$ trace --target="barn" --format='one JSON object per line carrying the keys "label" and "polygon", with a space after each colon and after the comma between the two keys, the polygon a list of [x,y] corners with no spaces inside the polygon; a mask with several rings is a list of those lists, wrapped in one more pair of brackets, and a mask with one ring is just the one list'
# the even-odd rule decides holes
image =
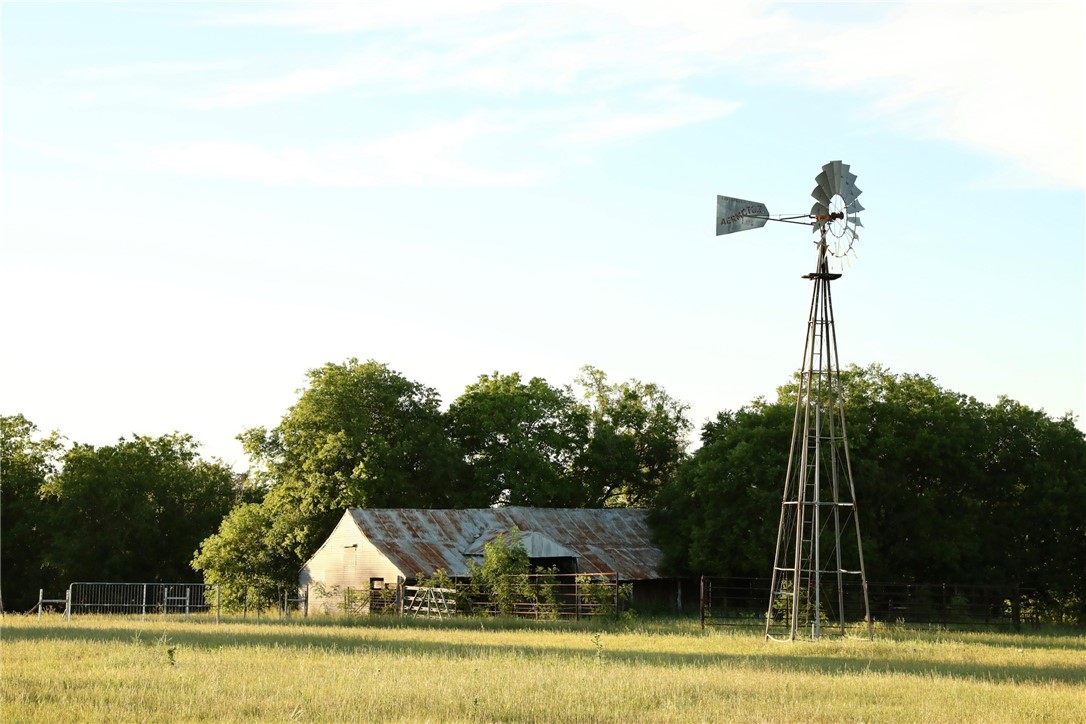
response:
{"label": "barn", "polygon": [[553,509],[518,507],[447,510],[413,509],[348,509],[330,535],[299,572],[299,586],[309,591],[311,611],[340,611],[343,590],[379,590],[403,580],[408,582],[442,568],[455,579],[469,576],[468,560],[482,561],[485,545],[500,535],[516,528],[534,566],[556,566],[562,573],[615,573],[619,582],[632,584],[632,604],[639,608],[652,607],[682,608],[683,582],[661,575],[663,554],[653,542],[647,519],[648,511],[640,509]]}

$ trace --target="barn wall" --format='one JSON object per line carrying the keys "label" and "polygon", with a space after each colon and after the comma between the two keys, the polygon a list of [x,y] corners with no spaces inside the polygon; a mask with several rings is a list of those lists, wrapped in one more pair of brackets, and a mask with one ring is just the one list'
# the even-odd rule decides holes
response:
{"label": "barn wall", "polygon": [[299,576],[299,584],[302,589],[309,587],[309,612],[314,613],[342,613],[345,597],[344,590],[349,588],[354,591],[369,590],[372,578],[381,578],[386,585],[395,585],[398,576],[404,575],[364,535],[349,514],[344,516],[327,540],[301,570]]}

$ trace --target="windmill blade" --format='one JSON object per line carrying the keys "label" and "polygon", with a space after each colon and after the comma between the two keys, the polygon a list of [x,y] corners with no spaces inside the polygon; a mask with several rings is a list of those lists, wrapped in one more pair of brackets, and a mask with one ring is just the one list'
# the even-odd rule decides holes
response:
{"label": "windmill blade", "polygon": [[[831,180],[828,174],[825,169],[816,176],[817,189],[821,190],[821,195],[827,199],[826,204],[828,206],[828,200],[832,198],[836,193]],[[819,200],[819,195],[814,197]],[[812,191],[812,195],[816,194]]]}
{"label": "windmill blade", "polygon": [[826,164],[823,168],[827,175],[834,193],[839,194],[844,184],[845,176],[848,166],[837,159]]}
{"label": "windmill blade", "polygon": [[858,200],[853,200],[847,207],[850,213],[858,213],[866,209]]}
{"label": "windmill blade", "polygon": [[[845,176],[839,192],[846,204],[851,204],[862,192],[855,184],[857,177],[849,171]],[[844,166],[847,170],[847,165]]]}
{"label": "windmill blade", "polygon": [[828,194],[821,186],[816,186],[811,193],[812,196],[819,204],[828,208],[831,200],[832,194]]}
{"label": "windmill blade", "polygon": [[849,223],[856,227],[863,227],[862,222],[857,215],[851,214],[847,217]]}
{"label": "windmill blade", "polygon": [[720,235],[758,228],[765,225],[769,217],[768,207],[761,203],[718,195],[717,200],[716,223],[716,235]]}

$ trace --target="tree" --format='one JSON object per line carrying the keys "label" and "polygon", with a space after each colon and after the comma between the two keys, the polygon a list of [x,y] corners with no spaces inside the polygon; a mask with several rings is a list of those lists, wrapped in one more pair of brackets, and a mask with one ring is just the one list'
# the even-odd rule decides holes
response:
{"label": "tree", "polygon": [[223,606],[234,609],[246,606],[262,607],[276,600],[280,587],[296,581],[298,565],[294,554],[281,531],[276,530],[276,521],[272,514],[273,506],[262,503],[247,503],[234,508],[221,523],[219,531],[204,540],[192,561],[192,568],[203,573],[206,584],[219,584]]}
{"label": "tree", "polygon": [[764,576],[772,563],[772,555],[791,430],[792,412],[788,405],[770,404],[758,400],[736,412],[723,412],[706,424],[701,436],[702,446],[662,490],[650,518],[657,542],[664,551],[669,566],[680,571],[733,576]]}
{"label": "tree", "polygon": [[63,447],[60,435],[55,431],[44,437],[38,437],[38,427],[20,414],[0,417],[0,562],[0,610],[5,610],[5,606],[24,611],[36,602],[38,588],[54,589],[57,584],[42,567],[45,539],[48,530],[49,504],[41,498],[41,487],[56,474],[58,460]]}
{"label": "tree", "polygon": [[1002,397],[987,415],[987,442],[983,464],[984,505],[979,511],[985,533],[982,544],[988,558],[986,571],[992,576],[1001,575],[1013,582],[1042,591],[1051,602],[1067,603],[1068,612],[1086,621],[1086,496],[1086,444],[1071,415],[1056,419]]}
{"label": "tree", "polygon": [[662,487],[669,483],[686,457],[687,436],[693,427],[686,415],[689,406],[672,398],[658,385],[632,380],[617,384],[608,383],[604,372],[590,366],[584,366],[576,382],[584,391],[584,400],[588,406],[591,430],[590,439],[581,462],[590,479],[589,486],[596,494],[595,503],[604,506],[620,505],[635,507],[650,507]]}
{"label": "tree", "polygon": [[491,541],[485,544],[482,565],[472,561],[467,562],[471,582],[469,593],[481,596],[493,604],[498,614],[505,616],[514,615],[517,605],[535,600],[535,592],[528,578],[531,568],[529,555],[521,540],[521,533],[515,529],[499,534]]}
{"label": "tree", "polygon": [[199,543],[214,530],[238,498],[234,472],[220,462],[200,459],[197,444],[190,436],[177,433],[156,438],[138,437],[98,448],[78,443],[63,456],[63,470],[42,485],[42,496],[54,506],[44,546],[44,561],[63,581],[86,580],[127,581],[182,581],[192,577],[188,564]]}
{"label": "tree", "polygon": [[552,507],[575,507],[587,504],[593,497],[587,489],[579,465],[588,437],[588,415],[569,390],[554,387],[536,376],[525,384],[518,373],[503,375],[483,375],[452,404],[448,413],[450,434],[466,455],[471,467],[475,489],[485,493],[488,504]]}
{"label": "tree", "polygon": [[[929,375],[895,375],[878,365],[842,371],[847,427],[868,578],[875,581],[981,583],[1017,583],[1041,590],[1060,600],[1086,601],[1086,532],[1081,511],[1086,505],[1086,441],[1069,416],[1057,419],[1006,399],[992,406],[939,386]],[[796,397],[795,382],[779,388],[776,402],[757,401],[735,412],[722,412],[703,432],[703,445],[662,492],[653,519],[670,566],[685,572],[767,577],[772,556]]]}
{"label": "tree", "polygon": [[619,384],[609,384],[603,371],[585,366],[576,382],[583,391],[583,401],[579,401],[570,387],[556,387],[537,377],[525,382],[518,373],[482,375],[449,409],[449,428],[455,441],[467,454],[477,488],[486,490],[490,503],[558,507],[593,506],[648,506],[685,459],[686,435],[692,426],[686,416],[687,406],[674,400],[659,386],[632,380]]}
{"label": "tree", "polygon": [[330,364],[308,371],[309,385],[274,429],[252,428],[239,436],[252,461],[251,476],[255,484],[270,491],[264,503],[281,540],[274,541],[293,549],[298,565],[312,554],[346,507],[453,507],[480,502],[471,497],[462,454],[447,439],[437,391],[411,380],[373,360],[362,363],[353,358],[342,364]]}

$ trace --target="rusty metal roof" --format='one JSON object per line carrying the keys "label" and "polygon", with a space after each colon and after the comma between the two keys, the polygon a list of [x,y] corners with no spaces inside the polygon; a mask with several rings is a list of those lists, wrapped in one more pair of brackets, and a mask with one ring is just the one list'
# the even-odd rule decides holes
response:
{"label": "rusty metal roof", "polygon": [[662,552],[653,544],[647,520],[648,511],[641,509],[570,509],[506,507],[502,508],[447,510],[408,509],[351,509],[349,513],[363,534],[408,577],[421,573],[427,575],[441,567],[451,576],[468,575],[467,560],[477,558],[483,544],[514,528],[525,533],[534,533],[533,546],[544,544],[548,540],[575,553],[579,572],[614,572],[621,581],[661,579]]}

